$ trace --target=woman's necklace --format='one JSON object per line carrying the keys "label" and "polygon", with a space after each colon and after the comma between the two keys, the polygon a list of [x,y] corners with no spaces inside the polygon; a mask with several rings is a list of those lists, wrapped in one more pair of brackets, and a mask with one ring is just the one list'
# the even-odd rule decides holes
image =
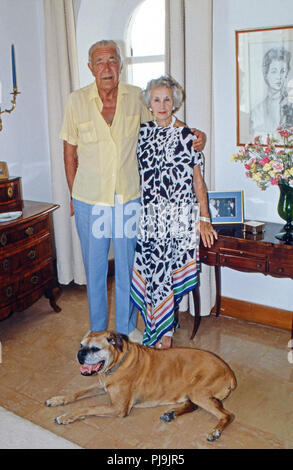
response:
{"label": "woman's necklace", "polygon": [[176,118],[173,114],[172,116],[169,124],[165,125],[162,125],[157,122],[157,120],[155,120],[155,124],[159,127],[165,127],[165,128],[169,127],[173,127],[176,120]]}

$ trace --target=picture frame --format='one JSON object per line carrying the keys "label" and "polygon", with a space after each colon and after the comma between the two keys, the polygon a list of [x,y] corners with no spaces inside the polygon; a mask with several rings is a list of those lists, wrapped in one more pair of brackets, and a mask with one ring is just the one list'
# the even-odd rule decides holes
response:
{"label": "picture frame", "polygon": [[[236,51],[236,82],[237,104],[237,146],[244,145],[253,141],[255,137],[260,136],[264,146],[268,133],[277,140],[277,145],[282,144],[276,128],[280,125],[289,128],[293,127],[293,25],[258,29],[241,30],[235,31]],[[279,103],[276,108],[276,98]]]}
{"label": "picture frame", "polygon": [[0,161],[0,180],[7,179],[9,178],[9,176],[7,164],[6,162]]}
{"label": "picture frame", "polygon": [[237,191],[208,191],[208,199],[210,215],[211,220],[212,224],[238,224],[243,223],[244,219],[243,190],[239,190]]}

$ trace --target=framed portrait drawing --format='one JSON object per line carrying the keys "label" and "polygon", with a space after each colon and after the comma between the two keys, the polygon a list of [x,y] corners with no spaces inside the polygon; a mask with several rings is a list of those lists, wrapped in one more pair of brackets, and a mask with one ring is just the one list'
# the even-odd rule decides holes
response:
{"label": "framed portrait drawing", "polygon": [[244,218],[243,199],[243,191],[208,191],[208,198],[209,208],[211,220],[213,224],[236,224],[243,223]]}
{"label": "framed portrait drawing", "polygon": [[237,145],[244,145],[252,141],[256,136],[260,136],[264,139],[268,134],[279,140],[279,136],[276,130],[278,126],[293,127],[293,26],[284,26],[271,28],[252,30],[240,30],[235,32],[236,46],[237,131]]}

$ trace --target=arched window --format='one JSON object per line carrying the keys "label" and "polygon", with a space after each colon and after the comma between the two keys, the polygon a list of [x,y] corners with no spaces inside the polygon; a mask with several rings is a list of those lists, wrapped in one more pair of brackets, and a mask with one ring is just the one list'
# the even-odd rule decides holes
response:
{"label": "arched window", "polygon": [[165,0],[144,0],[136,9],[130,20],[127,33],[127,55],[126,59],[127,75],[127,81],[132,84],[144,88],[146,84],[150,79],[158,77],[165,73]]}

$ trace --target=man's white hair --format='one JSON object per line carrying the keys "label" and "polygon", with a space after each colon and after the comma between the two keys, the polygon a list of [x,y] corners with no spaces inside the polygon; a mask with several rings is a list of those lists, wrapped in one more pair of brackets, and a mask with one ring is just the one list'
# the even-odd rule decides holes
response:
{"label": "man's white hair", "polygon": [[92,54],[95,48],[98,47],[104,47],[113,46],[116,50],[117,55],[119,59],[120,64],[122,64],[122,61],[120,49],[117,43],[113,40],[100,40],[95,43],[89,48],[88,55],[88,60],[89,64],[91,64],[91,60]]}

